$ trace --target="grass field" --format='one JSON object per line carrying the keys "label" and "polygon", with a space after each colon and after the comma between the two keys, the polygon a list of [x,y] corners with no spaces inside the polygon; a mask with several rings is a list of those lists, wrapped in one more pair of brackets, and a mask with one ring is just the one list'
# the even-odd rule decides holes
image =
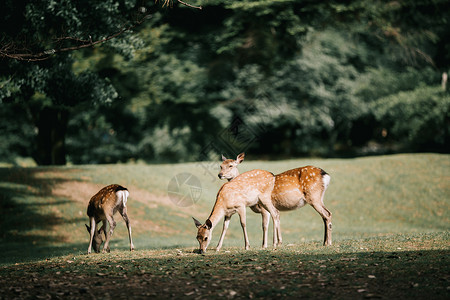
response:
{"label": "grass field", "polygon": [[[221,224],[215,229],[210,249],[204,257],[192,252],[199,245],[195,239],[196,231],[191,215],[204,222],[211,211],[218,189],[224,182],[217,178],[218,164],[211,164],[210,175],[201,163],[166,165],[129,164],[90,166],[19,168],[0,168],[0,252],[0,298],[157,298],[209,298],[214,295],[229,298],[293,297],[318,298],[449,298],[450,294],[450,229],[450,155],[428,154],[410,154],[349,159],[307,159],[276,161],[244,161],[240,167],[241,172],[257,168],[265,169],[275,173],[305,165],[315,165],[327,171],[333,177],[325,197],[325,204],[333,214],[333,247],[322,247],[323,223],[319,215],[309,206],[290,212],[282,212],[281,219],[284,246],[279,249],[261,250],[262,233],[260,216],[248,210],[247,223],[252,250],[244,252],[242,232],[237,217],[233,217],[221,252],[212,251],[220,234]],[[89,198],[101,188],[109,183],[120,183],[131,191],[128,206],[136,251],[130,253],[124,221],[117,215],[118,224],[110,245],[112,253],[86,255],[88,234],[83,224],[87,222],[86,209]],[[186,207],[177,206],[169,198],[167,192],[169,181],[179,173],[190,173],[201,181],[201,195],[197,201]]]}

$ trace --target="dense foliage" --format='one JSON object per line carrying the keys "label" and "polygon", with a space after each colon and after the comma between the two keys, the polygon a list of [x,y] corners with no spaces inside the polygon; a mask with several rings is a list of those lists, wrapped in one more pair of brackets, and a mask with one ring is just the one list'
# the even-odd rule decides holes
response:
{"label": "dense foliage", "polygon": [[[174,2],[168,8],[152,1],[109,1],[98,3],[82,1],[6,1],[7,8],[0,13],[2,22],[16,25],[2,32],[1,42],[4,46],[12,41],[36,53],[55,46],[55,37],[67,36],[98,40],[115,33],[137,20],[143,12],[152,15],[142,25],[99,46],[56,54],[41,62],[25,62],[7,58],[1,60],[0,90],[3,144],[0,151],[6,161],[18,156],[32,156],[41,164],[65,163],[65,158],[74,163],[101,163],[142,159],[148,161],[175,161],[217,159],[216,153],[233,155],[244,150],[261,156],[344,155],[391,151],[449,151],[450,108],[449,95],[440,85],[441,75],[450,67],[450,3],[441,0],[413,1],[249,1],[210,0],[189,2],[204,7],[200,10]],[[59,44],[74,42],[58,39]]]}

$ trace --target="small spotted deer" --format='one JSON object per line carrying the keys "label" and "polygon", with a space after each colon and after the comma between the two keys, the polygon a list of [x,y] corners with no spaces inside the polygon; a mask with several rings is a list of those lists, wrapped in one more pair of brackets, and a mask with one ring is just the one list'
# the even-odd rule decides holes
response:
{"label": "small spotted deer", "polygon": [[274,224],[278,224],[277,214],[276,209],[272,206],[271,195],[274,184],[274,175],[268,171],[260,170],[253,170],[244,173],[238,176],[231,181],[224,184],[220,189],[217,195],[215,204],[209,217],[203,225],[199,221],[194,218],[194,222],[198,230],[197,235],[197,239],[199,243],[199,249],[200,253],[205,253],[208,246],[211,240],[212,232],[214,228],[224,216],[223,230],[216,248],[216,252],[220,250],[232,215],[238,213],[243,231],[245,244],[245,249],[248,250],[250,246],[246,229],[246,207],[250,206],[254,206],[260,203],[271,213]]}
{"label": "small spotted deer", "polygon": [[[130,251],[134,250],[131,233],[131,227],[127,213],[127,209],[126,205],[129,194],[128,190],[126,188],[116,184],[112,184],[103,188],[91,198],[88,205],[87,212],[90,222],[90,226],[85,224],[87,229],[90,234],[90,238],[88,250],[88,254],[91,254],[92,247],[96,253],[100,252],[100,247],[103,241],[102,233],[105,235],[106,239],[103,249],[103,253],[110,252],[109,242],[116,226],[113,216],[118,210],[127,225],[130,244]],[[110,227],[109,233],[107,234],[106,228],[108,223]],[[101,221],[103,223],[101,228],[97,229],[98,225]]]}
{"label": "small spotted deer", "polygon": [[[323,220],[325,228],[324,237],[324,246],[332,245],[332,226],[331,222],[332,214],[324,205],[323,200],[325,192],[330,182],[330,176],[322,169],[312,166],[306,166],[299,168],[289,170],[275,176],[275,182],[273,191],[271,195],[272,202],[277,211],[285,211],[294,210],[304,206],[307,202],[319,213]],[[238,155],[236,160],[228,159],[222,155],[222,161],[220,173],[218,175],[220,179],[226,179],[231,183],[239,174],[237,167],[244,159],[246,154],[242,153]],[[262,214],[263,232],[263,248],[267,248],[267,234],[269,222],[269,212],[263,208],[259,203],[257,205],[250,207],[254,212]],[[273,239],[274,247],[281,245],[282,241],[281,230],[280,226],[274,226],[274,237]]]}

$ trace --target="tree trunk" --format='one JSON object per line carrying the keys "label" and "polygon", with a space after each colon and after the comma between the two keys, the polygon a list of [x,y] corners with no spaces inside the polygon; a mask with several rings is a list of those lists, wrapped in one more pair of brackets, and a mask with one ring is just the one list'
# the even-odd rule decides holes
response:
{"label": "tree trunk", "polygon": [[35,159],[39,165],[66,165],[65,137],[68,123],[68,111],[65,109],[46,107],[39,114],[38,119],[36,124],[38,129],[37,144],[37,151]]}

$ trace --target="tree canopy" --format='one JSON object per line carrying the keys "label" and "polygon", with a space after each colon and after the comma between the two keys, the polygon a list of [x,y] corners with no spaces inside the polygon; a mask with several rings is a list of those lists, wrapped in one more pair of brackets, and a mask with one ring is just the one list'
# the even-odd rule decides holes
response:
{"label": "tree canopy", "polygon": [[349,155],[369,153],[373,151],[449,151],[449,95],[440,85],[442,73],[448,71],[450,63],[450,4],[444,0],[402,1],[299,1],[285,0],[263,1],[228,1],[224,0],[155,2],[142,0],[74,1],[36,1],[6,0],[0,17],[3,27],[0,37],[0,97],[3,144],[0,151],[5,160],[13,160],[15,156],[31,156],[40,164],[101,163],[142,159],[148,161],[182,161],[214,158],[201,154],[225,152],[230,155],[246,150],[260,156]]}

